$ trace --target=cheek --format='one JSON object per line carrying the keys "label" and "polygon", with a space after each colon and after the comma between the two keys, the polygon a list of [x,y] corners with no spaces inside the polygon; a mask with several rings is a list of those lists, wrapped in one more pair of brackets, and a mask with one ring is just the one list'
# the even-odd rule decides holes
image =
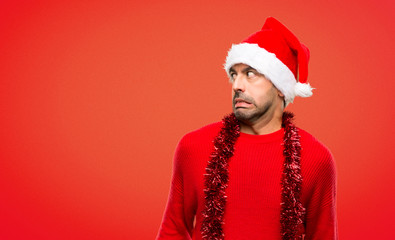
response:
{"label": "cheek", "polygon": [[273,101],[275,96],[276,96],[276,91],[272,91],[274,90],[271,88],[267,89],[266,87],[266,89],[262,89],[258,91],[254,91],[254,93],[253,97],[255,101],[256,105],[264,105],[268,102],[272,102]]}

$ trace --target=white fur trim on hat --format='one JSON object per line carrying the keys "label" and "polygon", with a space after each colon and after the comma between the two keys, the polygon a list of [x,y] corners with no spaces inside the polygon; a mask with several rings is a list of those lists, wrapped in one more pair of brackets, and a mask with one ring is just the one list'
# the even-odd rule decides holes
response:
{"label": "white fur trim on hat", "polygon": [[229,51],[224,67],[229,77],[229,71],[232,66],[236,64],[241,63],[248,65],[255,69],[271,81],[276,88],[284,94],[286,105],[294,101],[295,96],[308,97],[312,95],[312,89],[309,84],[298,83],[290,69],[276,57],[275,53],[271,53],[264,49],[259,47],[258,44],[243,43],[239,44],[234,44]]}

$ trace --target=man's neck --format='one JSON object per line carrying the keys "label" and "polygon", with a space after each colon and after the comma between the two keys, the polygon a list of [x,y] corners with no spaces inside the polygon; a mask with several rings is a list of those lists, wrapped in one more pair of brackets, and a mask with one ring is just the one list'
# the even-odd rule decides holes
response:
{"label": "man's neck", "polygon": [[265,115],[261,118],[256,121],[249,123],[251,122],[242,122],[240,123],[241,127],[240,131],[243,133],[255,135],[260,135],[269,134],[277,131],[281,129],[282,121],[282,111],[281,113],[277,113],[270,116]]}

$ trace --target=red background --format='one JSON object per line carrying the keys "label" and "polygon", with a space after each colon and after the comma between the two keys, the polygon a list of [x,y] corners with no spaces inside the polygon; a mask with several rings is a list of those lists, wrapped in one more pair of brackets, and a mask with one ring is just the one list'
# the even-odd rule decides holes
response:
{"label": "red background", "polygon": [[395,115],[393,104],[394,74],[395,2],[390,0],[316,1],[234,1],[109,1],[3,1],[0,7],[0,239],[154,239],[166,204],[171,174],[173,152],[179,139],[187,132],[220,119],[231,110],[230,98],[231,90],[222,67],[228,48],[259,29],[267,16],[275,16],[290,28],[311,50],[309,82],[316,89],[311,99],[297,99],[290,108],[296,115],[298,125],[312,133],[329,147],[336,158],[338,173],[338,218],[340,239],[390,239],[393,235],[393,222],[395,197],[393,139],[395,132],[392,119]]}

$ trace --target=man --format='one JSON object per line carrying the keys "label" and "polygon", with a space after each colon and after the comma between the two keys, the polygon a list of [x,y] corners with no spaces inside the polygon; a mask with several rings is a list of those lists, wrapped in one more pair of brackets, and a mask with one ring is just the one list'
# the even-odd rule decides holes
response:
{"label": "man", "polygon": [[287,28],[274,18],[268,18],[261,30],[251,35],[240,44],[235,45],[229,50],[225,65],[225,69],[232,83],[233,113],[225,117],[222,122],[212,124],[185,135],[179,143],[175,154],[172,183],[167,206],[157,239],[311,239],[319,240],[337,239],[337,226],[335,206],[336,192],[336,175],[333,157],[327,148],[307,132],[294,126],[292,122],[293,115],[283,110],[297,96],[308,97],[312,95],[312,89],[307,82],[307,66],[309,58],[309,51]]}

